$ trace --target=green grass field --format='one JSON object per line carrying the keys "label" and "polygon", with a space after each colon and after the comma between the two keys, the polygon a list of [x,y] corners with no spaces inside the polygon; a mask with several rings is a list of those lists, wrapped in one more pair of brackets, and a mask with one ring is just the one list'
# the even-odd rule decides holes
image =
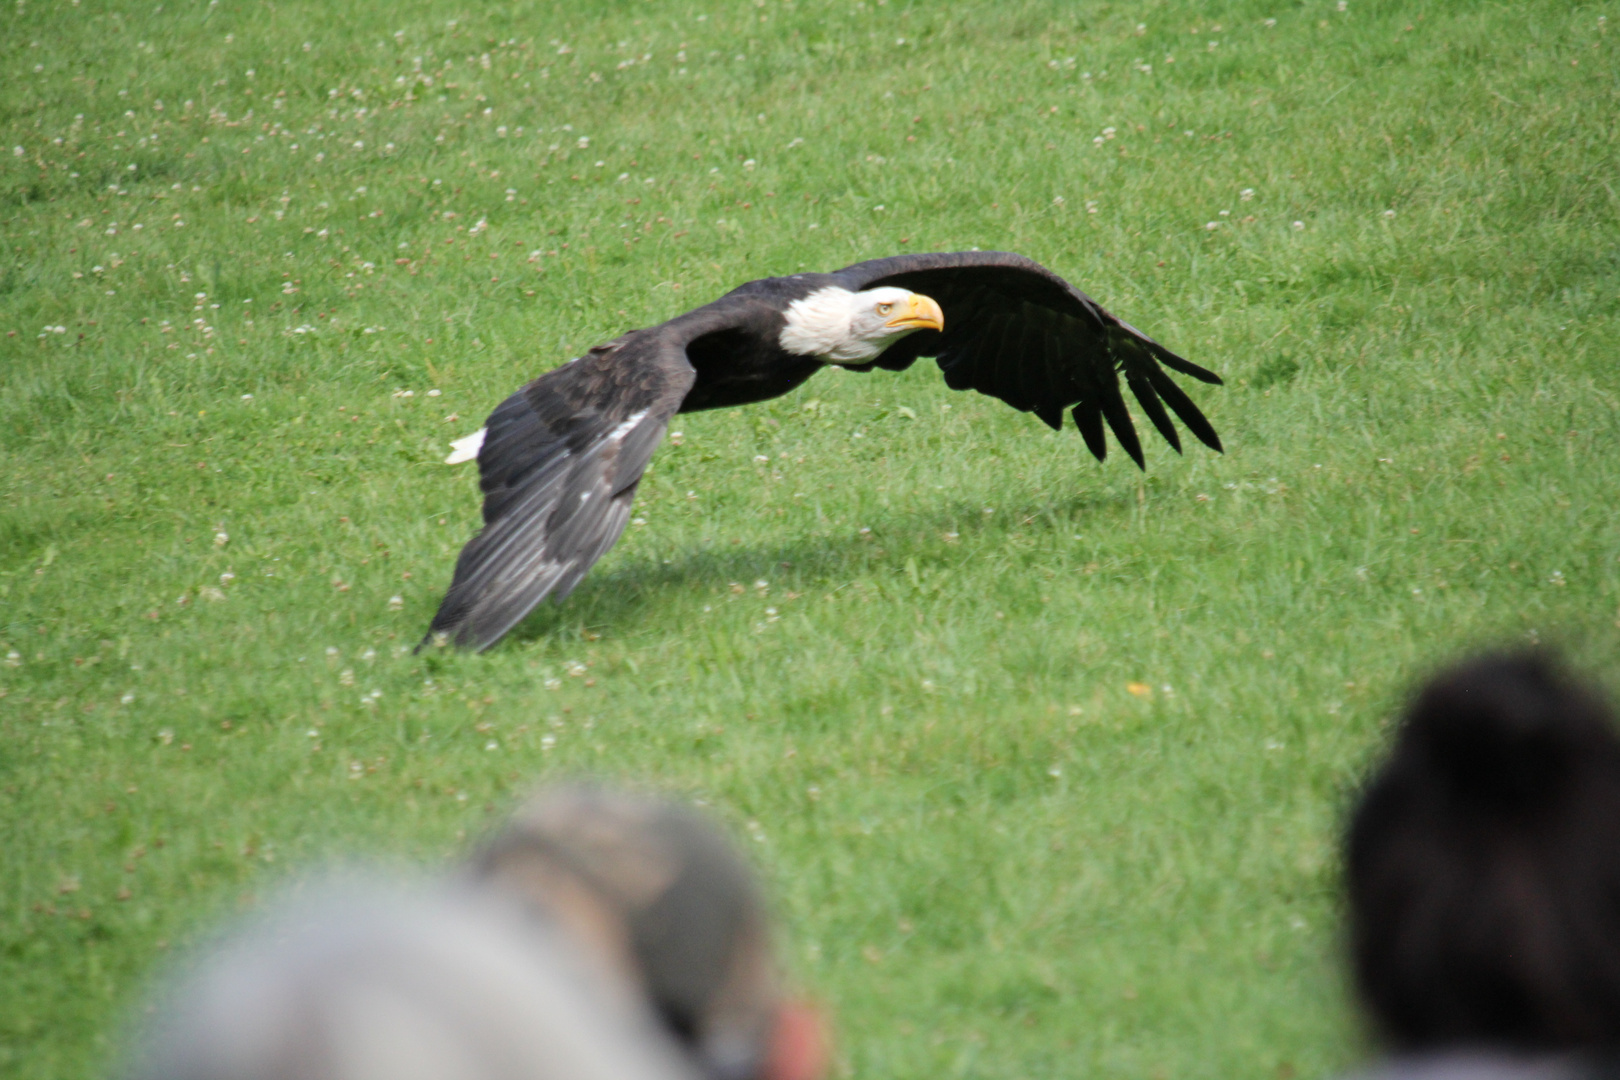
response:
{"label": "green grass field", "polygon": [[[1549,640],[1601,673],[1620,647],[1620,371],[1620,5],[1293,1],[1212,3],[608,2],[549,4],[16,0],[0,18],[0,1073],[19,1078],[81,1077],[106,1070],[154,969],[291,874],[350,856],[432,866],[465,851],[525,791],[549,776],[608,775],[692,795],[732,825],[774,887],[789,966],[837,1019],[839,1077],[1326,1077],[1367,1054],[1338,966],[1336,832],[1348,796],[1413,679],[1471,646]],[[680,417],[642,486],[637,523],[565,604],[543,609],[489,655],[410,655],[479,516],[474,473],[439,461],[511,389],[596,342],[668,318],[747,279],[895,253],[972,247],[1014,249],[1044,262],[1229,385],[1193,388],[1229,451],[1150,449],[1146,476],[988,398],[949,392],[930,361],[903,374],[828,372],[766,406]]]}

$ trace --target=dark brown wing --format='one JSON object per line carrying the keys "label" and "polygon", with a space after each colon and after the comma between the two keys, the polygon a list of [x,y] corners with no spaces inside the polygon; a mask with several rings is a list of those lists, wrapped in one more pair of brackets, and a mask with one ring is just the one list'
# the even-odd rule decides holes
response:
{"label": "dark brown wing", "polygon": [[487,650],[549,594],[561,600],[619,537],[627,523],[635,490],[651,456],[695,377],[680,336],[666,326],[629,333],[531,382],[500,405],[489,417],[479,459],[485,528],[464,546],[452,582],[423,644],[442,633],[459,646]]}
{"label": "dark brown wing", "polygon": [[1026,257],[1000,251],[905,255],[855,264],[832,275],[852,291],[894,285],[933,297],[944,311],[944,331],[921,330],[892,345],[872,366],[902,371],[920,356],[935,356],[951,389],[974,389],[1036,414],[1054,429],[1061,429],[1064,410],[1069,408],[1089,450],[1101,461],[1107,456],[1104,422],[1139,467],[1144,467],[1143,452],[1120,389],[1121,374],[1149,420],[1179,454],[1182,445],[1165,406],[1203,443],[1219,452],[1221,443],[1211,424],[1165,371],[1166,367],[1204,382],[1221,384],[1219,376],[1173,353],[1110,313],[1062,278]]}

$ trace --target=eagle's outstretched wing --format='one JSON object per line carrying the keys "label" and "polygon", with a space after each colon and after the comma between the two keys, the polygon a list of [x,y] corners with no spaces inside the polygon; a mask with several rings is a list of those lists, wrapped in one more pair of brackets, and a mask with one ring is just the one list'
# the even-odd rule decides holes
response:
{"label": "eagle's outstretched wing", "polygon": [[1164,367],[1214,385],[1222,382],[1217,375],[1173,353],[1115,316],[1057,275],[1024,256],[999,252],[961,252],[896,256],[854,264],[832,275],[853,291],[895,285],[932,297],[944,310],[944,331],[922,330],[897,342],[871,365],[901,371],[921,356],[936,356],[950,388],[974,389],[1036,414],[1054,429],[1061,429],[1064,410],[1069,408],[1089,450],[1101,461],[1107,454],[1104,421],[1139,467],[1144,466],[1143,452],[1120,389],[1121,374],[1150,421],[1178,453],[1182,445],[1165,406],[1203,443],[1218,451],[1223,447],[1213,427]]}
{"label": "eagle's outstretched wing", "polygon": [[623,532],[641,475],[696,376],[684,353],[684,340],[666,326],[631,332],[531,382],[498,406],[488,419],[477,457],[484,496],[484,529],[462,548],[452,583],[422,644],[442,633],[457,645],[482,650],[494,644],[548,595],[563,599]]}

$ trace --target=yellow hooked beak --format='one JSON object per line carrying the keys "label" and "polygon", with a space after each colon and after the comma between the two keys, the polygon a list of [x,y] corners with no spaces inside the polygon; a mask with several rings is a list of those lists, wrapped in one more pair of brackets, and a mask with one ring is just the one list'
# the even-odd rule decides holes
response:
{"label": "yellow hooked beak", "polygon": [[912,293],[907,300],[897,306],[896,313],[884,324],[889,328],[913,330],[923,329],[944,330],[944,317],[942,309],[936,301],[925,295]]}

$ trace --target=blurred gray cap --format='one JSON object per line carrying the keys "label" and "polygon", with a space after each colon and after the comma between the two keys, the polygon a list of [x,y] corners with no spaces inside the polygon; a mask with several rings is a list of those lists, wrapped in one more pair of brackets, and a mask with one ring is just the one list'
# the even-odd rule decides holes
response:
{"label": "blurred gray cap", "polygon": [[650,1016],[627,1007],[627,997],[604,992],[600,978],[561,935],[486,896],[443,890],[428,892],[351,885],[279,907],[275,914],[232,936],[184,974],[153,1009],[155,1024],[126,1080],[693,1080],[690,1066]]}

